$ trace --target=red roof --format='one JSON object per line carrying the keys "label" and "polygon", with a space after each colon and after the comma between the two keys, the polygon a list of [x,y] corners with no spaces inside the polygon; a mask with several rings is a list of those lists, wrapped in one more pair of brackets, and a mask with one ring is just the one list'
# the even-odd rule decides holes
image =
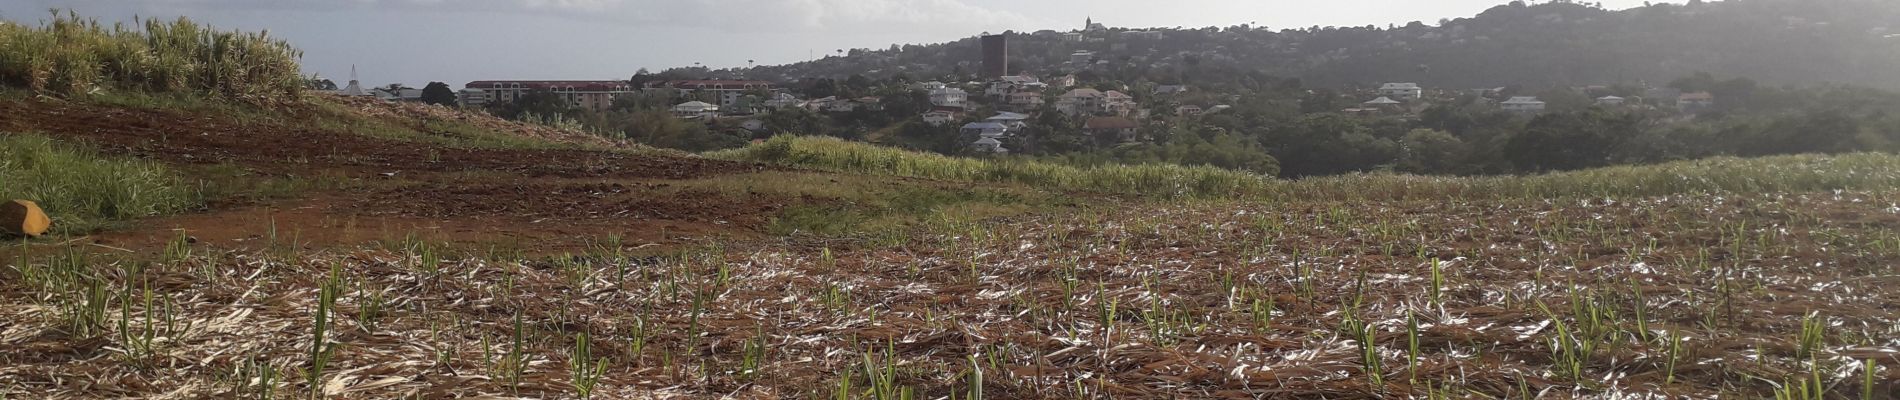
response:
{"label": "red roof", "polygon": [[748,80],[680,80],[676,81],[659,81],[646,83],[646,87],[651,88],[705,89],[735,89],[758,88],[771,88],[774,84],[768,81]]}
{"label": "red roof", "polygon": [[470,82],[464,88],[475,89],[495,89],[499,84],[501,88],[552,89],[557,88],[572,88],[578,91],[598,91],[631,90],[632,88],[629,82],[616,80],[567,80],[545,81],[507,80],[486,80]]}

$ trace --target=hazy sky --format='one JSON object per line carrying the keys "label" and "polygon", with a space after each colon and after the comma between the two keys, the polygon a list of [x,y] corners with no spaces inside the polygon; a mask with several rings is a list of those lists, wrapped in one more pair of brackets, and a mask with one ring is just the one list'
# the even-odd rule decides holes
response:
{"label": "hazy sky", "polygon": [[[1080,29],[1085,17],[1116,27],[1205,27],[1251,23],[1276,29],[1319,25],[1356,26],[1423,21],[1430,24],[1441,18],[1469,16],[1509,0],[8,0],[0,1],[0,18],[30,24],[45,18],[48,8],[70,9],[107,20],[129,20],[133,15],[168,18],[186,16],[227,29],[264,30],[288,39],[304,51],[305,71],[345,81],[354,63],[365,84],[446,82],[459,89],[466,81],[485,79],[625,79],[642,66],[653,70],[702,63],[715,67],[745,66],[750,59],[763,65],[796,62],[840,48],[885,48],[894,43],[937,43],[986,32]],[[1642,0],[1602,0],[1607,8],[1640,6]]]}

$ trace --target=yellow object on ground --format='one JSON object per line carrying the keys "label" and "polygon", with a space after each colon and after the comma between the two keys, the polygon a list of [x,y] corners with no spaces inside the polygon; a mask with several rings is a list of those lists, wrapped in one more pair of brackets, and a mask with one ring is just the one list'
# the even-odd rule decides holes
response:
{"label": "yellow object on ground", "polygon": [[13,200],[0,204],[0,233],[18,236],[38,237],[46,233],[51,225],[51,220],[35,202],[24,200]]}

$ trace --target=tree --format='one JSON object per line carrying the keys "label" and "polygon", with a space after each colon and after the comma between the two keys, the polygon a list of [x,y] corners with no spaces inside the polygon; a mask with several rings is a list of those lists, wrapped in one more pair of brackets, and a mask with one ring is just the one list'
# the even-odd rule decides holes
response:
{"label": "tree", "polygon": [[491,113],[504,119],[517,120],[529,117],[546,118],[554,116],[575,114],[573,110],[560,95],[547,90],[535,90],[527,93],[515,100],[491,105]]}
{"label": "tree", "polygon": [[1400,171],[1418,174],[1451,174],[1462,173],[1466,163],[1465,159],[1471,149],[1459,139],[1446,132],[1427,129],[1414,129],[1406,134],[1400,141],[1400,152],[1396,167]]}
{"label": "tree", "polygon": [[800,108],[786,108],[773,111],[765,115],[762,120],[766,125],[766,129],[773,134],[815,135],[829,134],[829,121],[823,116],[811,111]]}
{"label": "tree", "polygon": [[1511,138],[1504,150],[1507,158],[1522,171],[1535,171],[1570,170],[1603,166],[1610,164],[1612,151],[1639,134],[1644,118],[1634,113],[1618,113],[1594,108],[1586,111],[1550,113],[1534,118],[1523,132]]}
{"label": "tree", "polygon": [[420,101],[429,104],[447,106],[455,106],[458,102],[455,92],[446,83],[440,82],[431,82],[423,89]]}
{"label": "tree", "polygon": [[305,80],[306,87],[313,90],[334,91],[339,90],[338,85],[329,79],[318,79],[314,78]]}

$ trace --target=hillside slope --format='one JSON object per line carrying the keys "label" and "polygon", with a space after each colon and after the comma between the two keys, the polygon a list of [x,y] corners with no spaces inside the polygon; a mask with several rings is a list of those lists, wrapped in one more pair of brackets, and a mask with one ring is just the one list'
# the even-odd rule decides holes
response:
{"label": "hillside slope", "polygon": [[[1131,35],[1121,28],[1087,33],[1087,42],[1066,41],[1057,30],[1015,34],[1011,44],[1012,71],[1037,74],[1069,72],[1072,52],[1092,51],[1098,74],[1130,81],[1137,77],[1206,85],[1238,85],[1249,72],[1301,78],[1310,86],[1366,85],[1398,81],[1454,88],[1604,84],[1645,81],[1658,85],[1697,72],[1747,77],[1774,84],[1825,82],[1848,83],[1891,88],[1900,86],[1900,3],[1882,0],[1803,1],[1797,0],[1758,0],[1656,5],[1618,11],[1569,2],[1501,5],[1470,18],[1387,26],[1276,28],[1243,26],[1194,29],[1162,29],[1160,37]],[[975,37],[947,43],[853,50],[850,55],[788,65],[760,67],[748,72],[751,77],[791,80],[805,78],[844,78],[857,73],[877,78],[900,74],[923,79],[974,74],[981,58]]]}

